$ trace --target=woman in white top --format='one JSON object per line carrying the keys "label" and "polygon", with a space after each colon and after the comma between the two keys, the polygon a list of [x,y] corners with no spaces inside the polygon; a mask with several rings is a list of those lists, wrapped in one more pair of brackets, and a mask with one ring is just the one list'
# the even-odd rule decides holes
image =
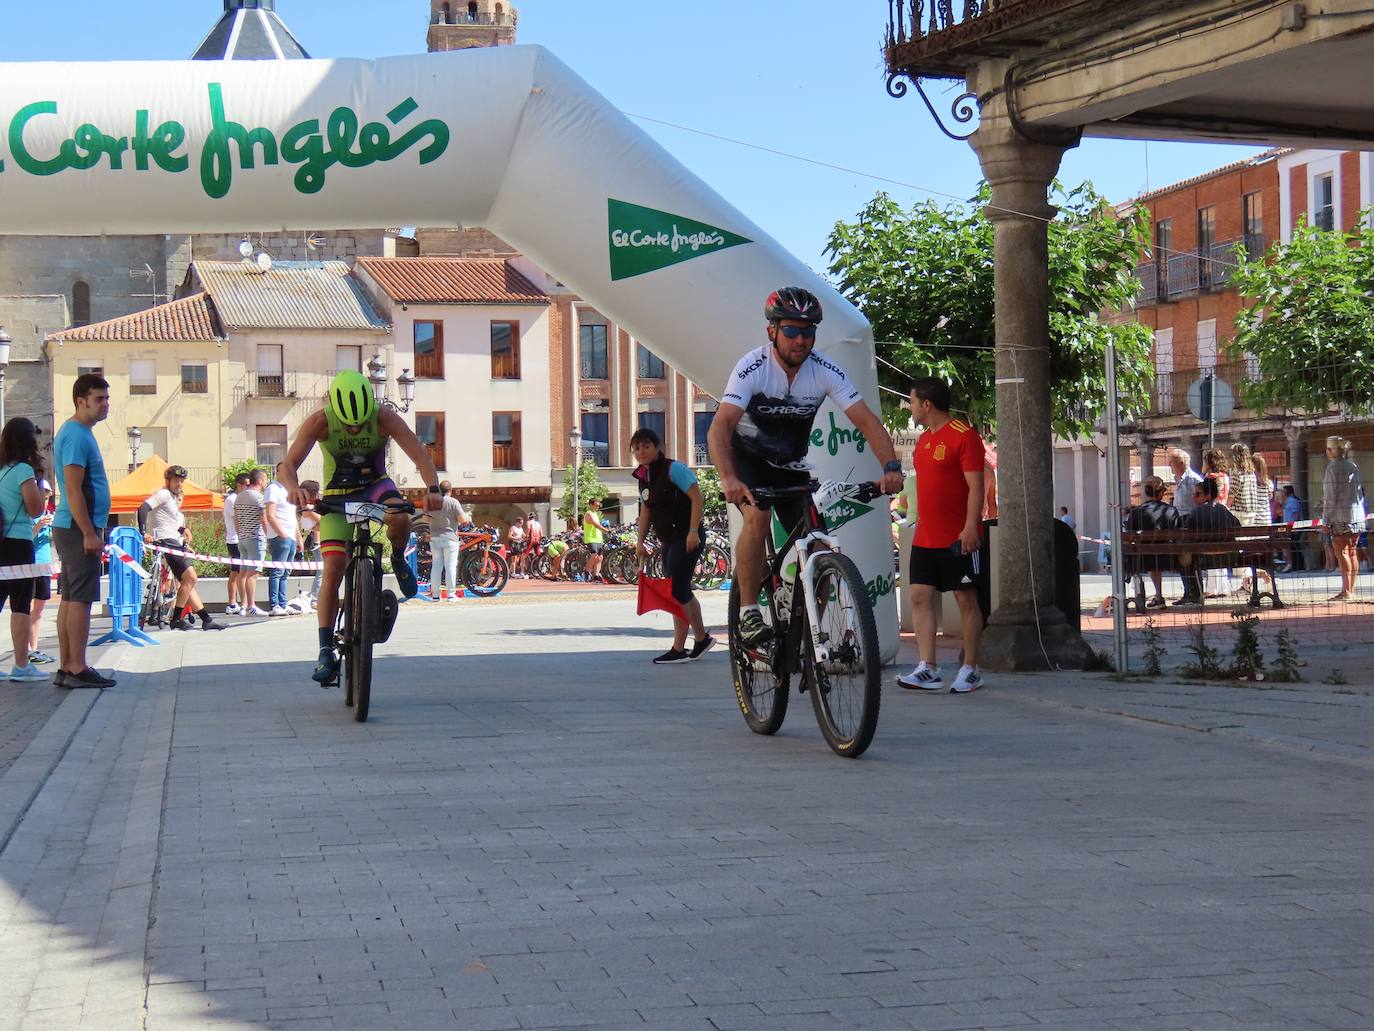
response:
{"label": "woman in white top", "polygon": [[[237,560],[242,556],[239,547],[240,540],[235,515],[235,503],[238,493],[246,487],[249,481],[248,475],[241,473],[236,476],[232,491],[225,495],[222,512],[222,516],[225,532],[226,549],[230,558]],[[230,564],[227,583],[228,603],[225,612],[229,615],[236,615],[241,613],[245,607],[246,599],[242,597],[243,568],[236,564]]]}
{"label": "woman in white top", "polygon": [[1358,569],[1357,540],[1365,525],[1364,492],[1358,466],[1349,458],[1353,446],[1347,439],[1335,435],[1328,437],[1326,452],[1330,461],[1324,476],[1322,518],[1330,533],[1341,576],[1341,591],[1329,600],[1337,602],[1354,601]]}

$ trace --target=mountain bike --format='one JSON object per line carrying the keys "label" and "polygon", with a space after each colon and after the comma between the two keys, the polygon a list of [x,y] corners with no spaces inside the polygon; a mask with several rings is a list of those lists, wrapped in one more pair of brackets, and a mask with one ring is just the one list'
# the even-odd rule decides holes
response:
{"label": "mountain bike", "polygon": [[151,551],[149,576],[144,585],[143,603],[139,612],[138,625],[140,629],[150,625],[159,628],[170,624],[178,586],[164,555],[161,551]]}
{"label": "mountain bike", "polygon": [[460,548],[457,572],[458,578],[475,597],[490,597],[500,594],[508,584],[510,574],[509,563],[501,551],[496,530],[491,527],[484,527],[480,530],[459,531]]}
{"label": "mountain bike", "polygon": [[748,728],[759,735],[773,735],[781,728],[787,709],[791,676],[801,674],[800,692],[810,692],[817,721],[828,746],[841,757],[856,758],[868,748],[876,731],[881,697],[881,658],[875,618],[866,584],[853,560],[841,553],[839,541],[828,532],[821,512],[846,499],[865,504],[882,495],[875,484],[812,483],[804,486],[753,490],[754,498],[767,507],[807,497],[806,511],[781,546],[776,547],[770,533],[766,541],[765,575],[758,602],[773,636],[763,644],[747,645],[739,639],[740,586],[736,578],[729,600],[729,643],[736,697]]}
{"label": "mountain bike", "polygon": [[336,618],[335,647],[343,662],[344,704],[353,708],[356,722],[365,722],[369,713],[373,647],[388,640],[399,612],[399,602],[394,592],[383,589],[382,544],[374,537],[373,526],[382,524],[388,514],[402,513],[414,515],[416,508],[408,502],[393,500],[378,503],[353,502],[322,498],[314,506],[319,514],[342,514],[354,528],[353,536],[346,544],[347,563],[343,579],[343,600]]}

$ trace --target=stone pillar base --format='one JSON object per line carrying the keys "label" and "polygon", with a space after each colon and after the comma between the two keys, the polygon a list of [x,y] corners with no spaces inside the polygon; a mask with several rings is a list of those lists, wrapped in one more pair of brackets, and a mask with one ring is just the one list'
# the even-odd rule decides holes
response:
{"label": "stone pillar base", "polygon": [[1060,623],[1042,623],[1038,633],[1035,622],[986,626],[979,649],[979,667],[990,671],[1007,672],[1039,672],[1057,669],[1082,670],[1092,655],[1092,650],[1082,636],[1061,619]]}

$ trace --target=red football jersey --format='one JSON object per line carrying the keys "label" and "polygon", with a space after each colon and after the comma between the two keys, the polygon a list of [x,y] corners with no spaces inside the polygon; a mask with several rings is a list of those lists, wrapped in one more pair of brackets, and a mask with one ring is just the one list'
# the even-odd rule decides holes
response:
{"label": "red football jersey", "polygon": [[964,473],[982,472],[985,460],[985,447],[980,435],[967,423],[958,419],[952,419],[938,431],[928,431],[921,436],[914,454],[917,495],[917,524],[913,542],[916,547],[947,548],[959,539],[966,521],[969,487]]}

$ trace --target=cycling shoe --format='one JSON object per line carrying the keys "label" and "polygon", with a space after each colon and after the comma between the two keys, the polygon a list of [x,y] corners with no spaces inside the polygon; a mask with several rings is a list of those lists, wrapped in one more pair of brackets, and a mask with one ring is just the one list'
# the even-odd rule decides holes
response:
{"label": "cycling shoe", "polygon": [[415,575],[405,557],[393,551],[392,558],[392,569],[402,593],[408,599],[414,598],[418,592],[418,583]]}
{"label": "cycling shoe", "polygon": [[311,678],[323,688],[334,686],[338,683],[339,675],[339,660],[332,649],[322,649],[319,655],[319,659]]}
{"label": "cycling shoe", "polygon": [[399,612],[399,602],[395,594],[388,590],[384,590],[381,595],[380,604],[380,618],[376,643],[384,643],[388,641],[394,628]]}

